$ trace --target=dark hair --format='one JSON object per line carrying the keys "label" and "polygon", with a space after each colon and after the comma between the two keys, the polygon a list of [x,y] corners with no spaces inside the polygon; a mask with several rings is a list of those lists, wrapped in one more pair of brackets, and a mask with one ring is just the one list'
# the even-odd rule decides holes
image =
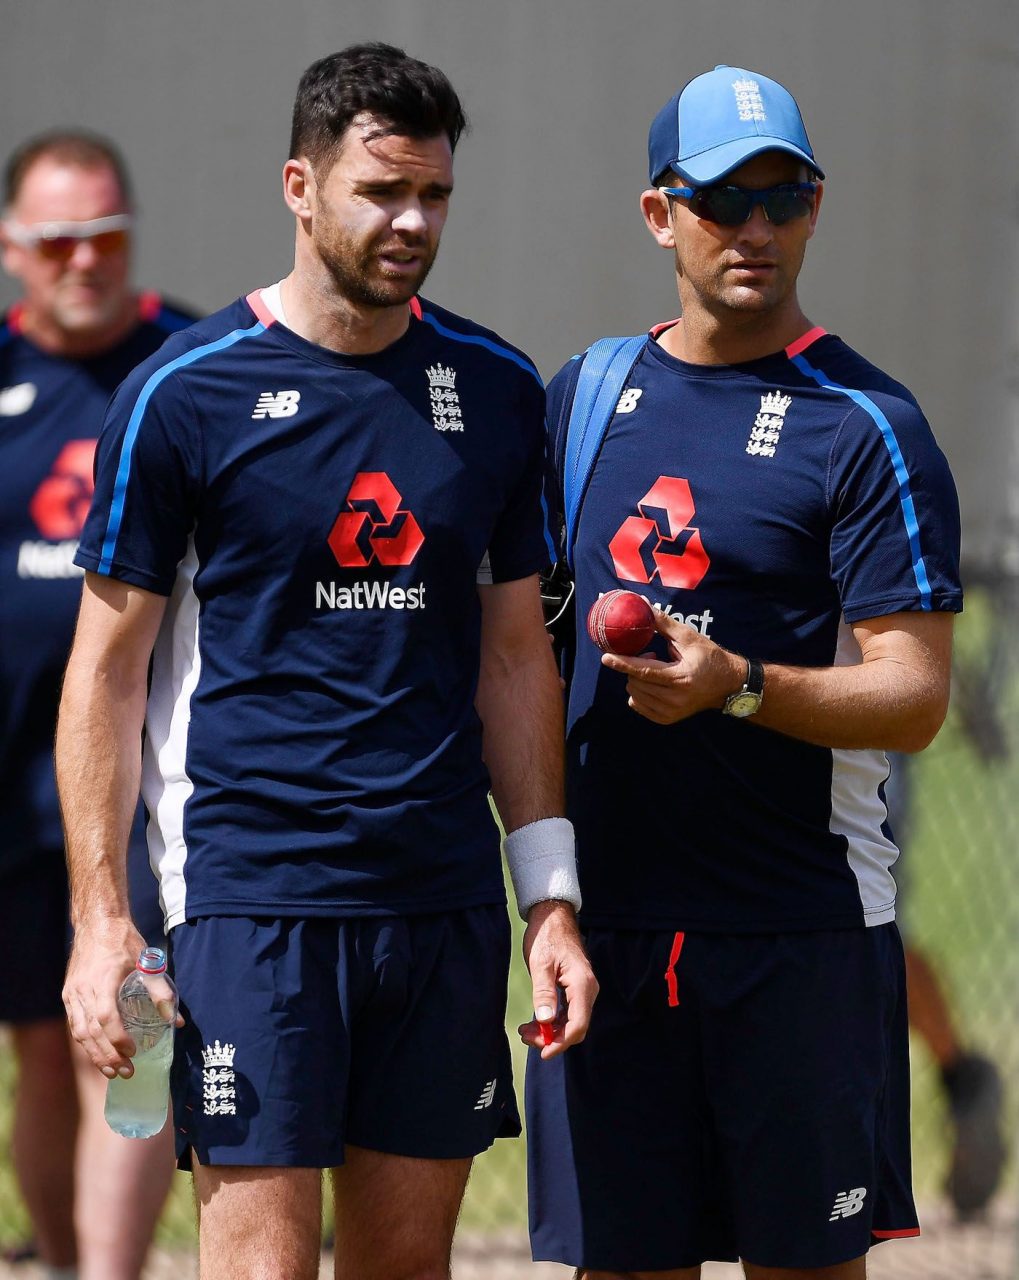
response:
{"label": "dark hair", "polygon": [[4,176],[4,202],[8,207],[16,200],[28,171],[41,158],[51,158],[56,162],[87,169],[109,167],[115,175],[126,205],[130,207],[132,200],[131,184],[125,163],[119,151],[113,143],[100,135],[78,130],[55,130],[29,139],[13,152],[6,164]]}
{"label": "dark hair", "polygon": [[302,75],[294,106],[290,150],[290,157],[306,156],[313,166],[330,164],[350,123],[364,112],[380,120],[380,132],[425,139],[445,133],[453,150],[468,125],[460,100],[447,77],[438,69],[411,57],[402,50],[387,44],[375,42],[353,45],[313,63]]}

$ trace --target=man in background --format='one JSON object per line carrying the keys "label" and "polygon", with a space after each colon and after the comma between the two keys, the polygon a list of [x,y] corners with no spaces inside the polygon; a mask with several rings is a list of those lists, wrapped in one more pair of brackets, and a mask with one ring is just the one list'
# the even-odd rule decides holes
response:
{"label": "man in background", "polygon": [[[936,955],[915,943],[907,926],[900,924],[904,942],[910,1028],[923,1039],[934,1061],[945,1101],[952,1136],[945,1190],[962,1221],[983,1212],[999,1186],[1008,1152],[1004,1129],[1004,1091],[1000,1072],[992,1060],[969,1043],[952,1002]],[[902,854],[896,864],[897,899],[900,911],[908,901],[910,884],[917,873],[913,863],[924,858],[915,838],[917,821],[913,756],[892,752],[889,761],[891,771],[885,789],[889,828]],[[981,761],[990,762],[1008,752],[1007,735],[997,726],[993,701],[980,697],[984,683],[974,681],[968,668],[956,669],[954,703],[963,732]]]}
{"label": "man in background", "polygon": [[[0,1020],[9,1024],[17,1071],[12,1148],[15,1171],[32,1223],[36,1255],[52,1276],[79,1276],[86,1280],[136,1280],[174,1169],[170,1126],[152,1140],[127,1140],[110,1131],[103,1118],[105,1084],[69,1037],[60,993],[69,944],[68,890],[52,758],[60,686],[80,598],[82,573],[72,562],[91,496],[94,449],[106,404],[122,379],[192,317],[131,286],[132,198],[123,160],[107,140],[69,129],[25,142],[7,161],[1,238],[4,269],[21,283],[23,294],[0,325],[0,773],[5,781],[0,796]],[[156,882],[148,866],[142,819],[136,814],[129,860],[134,918],[149,943],[160,943],[164,932]]]}

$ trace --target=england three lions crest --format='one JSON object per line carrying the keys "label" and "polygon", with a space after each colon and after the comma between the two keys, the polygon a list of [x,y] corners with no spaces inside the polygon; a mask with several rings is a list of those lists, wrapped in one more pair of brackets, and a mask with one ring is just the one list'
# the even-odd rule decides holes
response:
{"label": "england three lions crest", "polygon": [[433,424],[435,429],[442,432],[453,431],[460,432],[464,430],[459,399],[456,389],[456,370],[439,363],[425,370],[428,378]]}
{"label": "england three lions crest", "polygon": [[206,1116],[225,1115],[236,1115],[236,1080],[234,1068],[235,1045],[231,1043],[221,1043],[217,1038],[213,1045],[206,1045],[202,1051],[203,1065],[203,1109]]}
{"label": "england three lions crest", "polygon": [[761,396],[761,408],[754,421],[745,450],[748,455],[769,458],[775,456],[786,414],[792,403],[792,397],[775,390]]}

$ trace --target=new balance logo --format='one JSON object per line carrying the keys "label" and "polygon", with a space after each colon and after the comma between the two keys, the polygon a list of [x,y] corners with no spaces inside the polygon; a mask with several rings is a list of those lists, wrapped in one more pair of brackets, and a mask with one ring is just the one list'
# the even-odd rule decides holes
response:
{"label": "new balance logo", "polygon": [[837,1194],[829,1221],[833,1222],[853,1216],[861,1211],[867,1192],[866,1188],[860,1187],[847,1191],[842,1191]]}
{"label": "new balance logo", "polygon": [[252,419],[263,419],[267,417],[275,419],[290,417],[297,413],[301,395],[298,390],[284,390],[276,393],[268,392],[261,393],[251,416]]}
{"label": "new balance logo", "polygon": [[615,413],[632,413],[637,406],[637,402],[642,395],[642,389],[636,388],[629,388],[623,392],[617,404]]}
{"label": "new balance logo", "polygon": [[487,1108],[491,1106],[494,1099],[497,1082],[496,1078],[487,1082],[474,1108],[475,1112]]}

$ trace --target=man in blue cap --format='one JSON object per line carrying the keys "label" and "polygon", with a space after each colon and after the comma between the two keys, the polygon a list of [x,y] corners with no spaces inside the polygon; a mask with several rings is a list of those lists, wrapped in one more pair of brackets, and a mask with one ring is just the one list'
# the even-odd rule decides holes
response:
{"label": "man in blue cap", "polygon": [[[557,466],[551,501],[565,517],[563,556],[574,564],[578,620],[609,589],[639,592],[656,610],[654,651],[634,658],[599,653],[580,627],[569,653],[568,788],[584,901],[581,917],[601,993],[586,1042],[566,1058],[530,1061],[528,1076],[531,1223],[534,1258],[572,1264],[584,1280],[629,1276],[695,1280],[705,1260],[742,1260],[748,1280],[863,1280],[867,1250],[875,1241],[919,1233],[910,1187],[906,1005],[891,866],[897,854],[885,817],[886,750],[920,751],[940,728],[948,703],[952,615],[960,609],[958,503],[949,469],[913,396],[803,314],[796,281],[818,218],[823,178],[792,95],[755,71],[723,66],[695,79],[656,116],[649,134],[649,186],[640,199],[648,231],[672,257],[683,316],[636,340],[619,377],[594,375],[595,352],[569,363],[549,387],[550,451]],[[592,467],[564,467],[564,454],[600,390],[607,425]]]}

